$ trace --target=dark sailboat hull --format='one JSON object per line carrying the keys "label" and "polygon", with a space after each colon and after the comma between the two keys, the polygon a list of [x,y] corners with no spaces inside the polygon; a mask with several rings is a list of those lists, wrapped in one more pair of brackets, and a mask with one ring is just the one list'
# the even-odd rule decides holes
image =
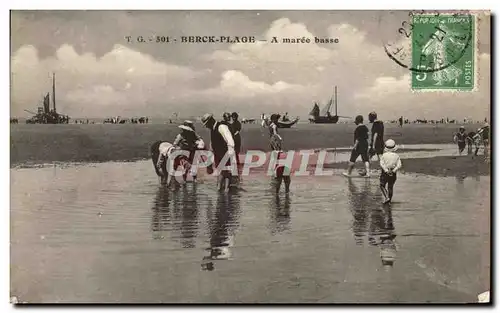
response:
{"label": "dark sailboat hull", "polygon": [[286,122],[280,121],[279,120],[277,124],[278,128],[290,128],[298,122],[299,118],[296,118],[296,119]]}
{"label": "dark sailboat hull", "polygon": [[316,116],[318,117],[311,118],[310,121],[311,123],[322,124],[335,124],[338,122],[339,118],[338,116],[329,116],[331,117],[325,116]]}

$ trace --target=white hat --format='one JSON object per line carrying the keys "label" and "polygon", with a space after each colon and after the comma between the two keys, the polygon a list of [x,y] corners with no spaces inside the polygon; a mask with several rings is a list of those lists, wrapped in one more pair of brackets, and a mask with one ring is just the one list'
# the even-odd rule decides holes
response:
{"label": "white hat", "polygon": [[213,118],[213,114],[209,113],[208,113],[204,115],[201,119],[202,124],[205,125],[206,125],[209,120]]}
{"label": "white hat", "polygon": [[193,132],[195,131],[190,127],[185,125],[179,125],[181,126],[177,126],[180,128],[184,130],[185,130]]}
{"label": "white hat", "polygon": [[396,144],[394,140],[390,139],[389,138],[386,142],[385,140],[385,151],[394,152],[397,150]]}

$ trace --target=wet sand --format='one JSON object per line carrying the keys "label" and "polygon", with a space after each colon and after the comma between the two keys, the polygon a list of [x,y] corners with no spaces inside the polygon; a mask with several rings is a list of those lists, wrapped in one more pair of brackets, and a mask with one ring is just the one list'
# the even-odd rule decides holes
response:
{"label": "wet sand", "polygon": [[[463,155],[464,156],[439,156],[427,158],[411,158],[402,160],[403,167],[401,173],[414,173],[428,175],[441,176],[464,177],[490,175],[491,171],[491,163],[485,162],[483,154],[475,157]],[[348,165],[347,161],[346,162],[334,163],[325,164],[323,168],[338,169],[346,169]],[[375,157],[371,164],[372,169],[380,170],[380,166]],[[364,166],[360,160],[357,161],[356,168],[363,168]]]}
{"label": "wet sand", "polygon": [[269,192],[268,177],[255,175],[244,178],[244,191],[227,194],[217,194],[213,177],[200,174],[200,182],[196,187],[191,184],[170,189],[159,186],[149,161],[125,163],[117,162],[62,167],[11,169],[11,295],[29,303],[241,303],[460,303],[475,302],[479,293],[489,290],[490,260],[490,180],[489,176],[455,177],[440,177],[403,174],[398,177],[393,205],[380,205],[382,199],[377,180],[345,179],[337,170],[333,176],[315,177],[293,177],[290,196]]}
{"label": "wet sand", "polygon": [[[149,158],[149,148],[152,143],[158,140],[173,141],[178,131],[177,125],[169,124],[140,124],[106,125],[99,124],[89,125],[20,125],[11,125],[11,133],[10,154],[11,166],[27,163],[35,164],[57,162],[94,162],[117,161],[131,161]],[[284,142],[284,149],[289,150],[350,147],[353,143],[353,132],[356,125],[344,124],[321,125],[300,123],[291,129],[280,129]],[[458,125],[406,125],[402,128],[392,124],[387,124],[384,138],[393,138],[399,145],[422,144],[443,144],[452,142],[453,134],[457,129]],[[249,150],[258,150],[269,151],[269,141],[268,130],[257,125],[243,125],[242,136],[242,152]],[[196,123],[196,131],[208,142],[209,138],[208,130]],[[467,130],[477,129],[477,125],[467,125]]]}
{"label": "wet sand", "polygon": [[[11,129],[11,294],[21,302],[36,303],[393,303],[468,303],[477,301],[477,295],[490,289],[490,166],[482,157],[456,156],[456,146],[449,144],[453,128],[434,129],[428,126],[388,128],[387,134],[401,133],[399,152],[403,160],[403,169],[396,184],[394,202],[389,206],[381,204],[382,198],[377,179],[347,179],[339,175],[347,165],[352,126],[331,124],[332,129],[316,125],[299,125],[302,129],[283,131],[284,138],[294,138],[288,149],[307,149],[328,148],[324,169],[334,170],[329,176],[293,176],[290,195],[276,194],[269,189],[269,179],[260,168],[243,179],[242,191],[221,195],[215,189],[215,178],[201,171],[199,185],[188,184],[169,189],[159,185],[149,158],[149,143],[160,138],[172,139],[177,131],[172,125],[15,125]],[[253,125],[244,134],[247,149],[253,141],[266,150],[267,132]],[[207,131],[200,133],[208,140]]]}

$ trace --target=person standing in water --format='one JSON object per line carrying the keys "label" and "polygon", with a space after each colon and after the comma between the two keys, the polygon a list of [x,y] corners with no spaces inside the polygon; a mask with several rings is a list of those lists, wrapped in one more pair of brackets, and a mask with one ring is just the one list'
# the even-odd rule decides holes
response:
{"label": "person standing in water", "polygon": [[460,125],[459,132],[454,135],[454,142],[458,144],[458,148],[459,154],[460,156],[464,150],[466,146],[467,137],[467,133],[465,131],[465,127]]}
{"label": "person standing in water", "polygon": [[390,139],[385,142],[384,154],[381,156],[380,163],[381,170],[380,183],[380,187],[385,199],[384,199],[383,203],[386,204],[392,202],[393,192],[393,188],[397,178],[396,172],[401,169],[402,165],[399,155],[395,153],[397,149],[395,141]]}
{"label": "person standing in water", "polygon": [[379,161],[384,149],[384,126],[383,122],[377,119],[377,112],[371,112],[368,116],[370,124],[372,123],[369,153],[370,159],[376,154]]}
{"label": "person standing in water", "polygon": [[[214,118],[212,114],[208,113],[202,117],[201,121],[204,126],[210,130],[211,142],[211,147],[214,157],[213,167],[214,165],[217,169],[223,160],[227,153],[229,159],[224,166],[230,165],[235,159],[233,158],[235,154],[235,143],[231,132],[228,126],[222,122],[217,122]],[[219,190],[228,190],[230,186],[234,184],[234,179],[239,177],[233,175],[232,170],[223,170],[219,173],[218,180],[218,184]]]}
{"label": "person standing in water", "polygon": [[[178,127],[182,130],[180,134],[178,134],[174,141],[172,145],[181,149],[189,151],[189,158],[188,160],[190,165],[193,165],[194,158],[196,150],[201,150],[205,148],[205,145],[203,140],[195,131],[194,123],[191,121],[184,121],[184,123]],[[193,182],[197,180],[197,173],[192,169]],[[184,176],[184,180],[186,180],[187,172]]]}
{"label": "person standing in water", "polygon": [[239,154],[241,150],[241,136],[240,131],[241,133],[242,127],[241,122],[238,120],[239,116],[237,112],[233,112],[231,115],[232,120],[231,127],[230,126],[235,144],[235,152],[236,156],[237,164],[240,164],[239,155]]}
{"label": "person standing in water", "polygon": [[370,177],[370,167],[368,151],[369,147],[368,141],[369,135],[369,131],[366,125],[363,124],[363,117],[359,114],[355,119],[355,123],[357,126],[354,133],[354,146],[352,150],[347,171],[342,174],[347,177],[351,176],[351,174],[357,159],[360,155],[365,165],[366,174],[365,177]]}
{"label": "person standing in water", "polygon": [[[283,141],[282,137],[278,134],[278,128],[277,124],[280,117],[280,114],[271,114],[271,124],[269,125],[270,143],[271,148],[274,154],[276,152],[277,160],[281,160],[286,159],[286,155],[283,149]],[[290,189],[291,180],[290,173],[290,169],[286,165],[282,164],[276,164],[274,168],[273,175],[273,182],[276,192],[280,192],[279,191],[283,182],[285,183],[285,192],[288,193]]]}

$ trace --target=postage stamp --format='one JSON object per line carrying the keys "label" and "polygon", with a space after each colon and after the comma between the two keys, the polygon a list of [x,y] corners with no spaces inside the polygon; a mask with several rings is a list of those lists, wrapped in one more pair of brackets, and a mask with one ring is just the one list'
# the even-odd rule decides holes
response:
{"label": "postage stamp", "polygon": [[475,52],[474,46],[475,20],[474,16],[470,14],[443,14],[439,15],[429,14],[417,14],[412,16],[412,49],[411,58],[413,67],[423,72],[412,71],[411,80],[412,89],[442,89],[473,90],[475,81],[475,62],[474,58]]}

